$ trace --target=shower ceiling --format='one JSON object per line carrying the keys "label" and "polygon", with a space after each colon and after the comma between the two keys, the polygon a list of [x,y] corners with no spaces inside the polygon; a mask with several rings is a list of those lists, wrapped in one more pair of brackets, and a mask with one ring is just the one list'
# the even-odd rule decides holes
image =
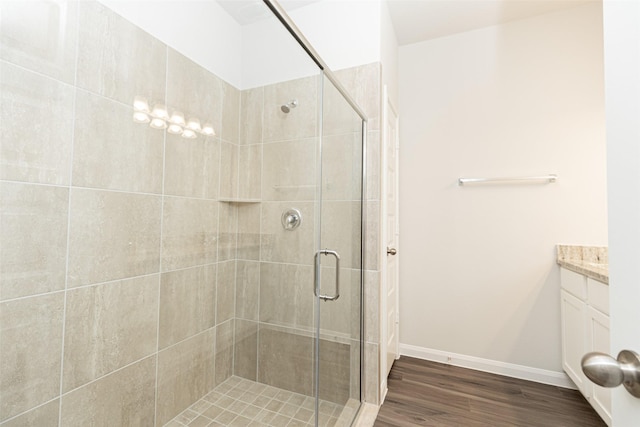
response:
{"label": "shower ceiling", "polygon": [[[273,16],[266,7],[262,0],[218,0],[218,2],[224,10],[236,20],[240,25],[244,25],[253,23],[271,16]],[[279,3],[286,11],[290,11],[322,0],[280,0]]]}

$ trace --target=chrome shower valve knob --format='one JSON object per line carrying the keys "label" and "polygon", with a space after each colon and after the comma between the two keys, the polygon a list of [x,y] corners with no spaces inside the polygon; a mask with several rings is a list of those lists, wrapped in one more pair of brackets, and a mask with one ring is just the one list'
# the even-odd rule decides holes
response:
{"label": "chrome shower valve knob", "polygon": [[297,208],[291,208],[282,213],[281,222],[284,229],[288,231],[293,231],[301,225],[302,219],[302,214]]}

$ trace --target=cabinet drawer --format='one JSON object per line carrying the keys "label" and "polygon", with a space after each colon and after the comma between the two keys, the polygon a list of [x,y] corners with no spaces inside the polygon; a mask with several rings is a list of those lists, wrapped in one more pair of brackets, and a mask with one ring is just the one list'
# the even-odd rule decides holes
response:
{"label": "cabinet drawer", "polygon": [[587,298],[587,282],[586,277],[582,275],[566,269],[561,267],[561,288],[580,299],[586,302]]}
{"label": "cabinet drawer", "polygon": [[598,310],[605,314],[609,315],[609,292],[608,285],[597,281],[587,277],[588,299],[588,304]]}

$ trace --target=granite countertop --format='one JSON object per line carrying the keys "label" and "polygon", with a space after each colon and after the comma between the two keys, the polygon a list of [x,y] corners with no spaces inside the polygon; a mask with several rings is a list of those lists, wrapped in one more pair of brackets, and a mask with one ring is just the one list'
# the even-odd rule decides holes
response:
{"label": "granite countertop", "polygon": [[557,245],[557,262],[560,266],[608,285],[609,284],[608,265],[608,247],[591,246]]}

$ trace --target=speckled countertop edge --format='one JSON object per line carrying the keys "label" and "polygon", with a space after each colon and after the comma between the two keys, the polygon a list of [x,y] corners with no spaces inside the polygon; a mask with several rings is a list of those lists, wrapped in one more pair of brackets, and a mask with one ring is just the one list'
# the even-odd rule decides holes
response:
{"label": "speckled countertop edge", "polygon": [[557,245],[557,263],[562,267],[609,285],[608,264],[608,248],[600,246]]}

